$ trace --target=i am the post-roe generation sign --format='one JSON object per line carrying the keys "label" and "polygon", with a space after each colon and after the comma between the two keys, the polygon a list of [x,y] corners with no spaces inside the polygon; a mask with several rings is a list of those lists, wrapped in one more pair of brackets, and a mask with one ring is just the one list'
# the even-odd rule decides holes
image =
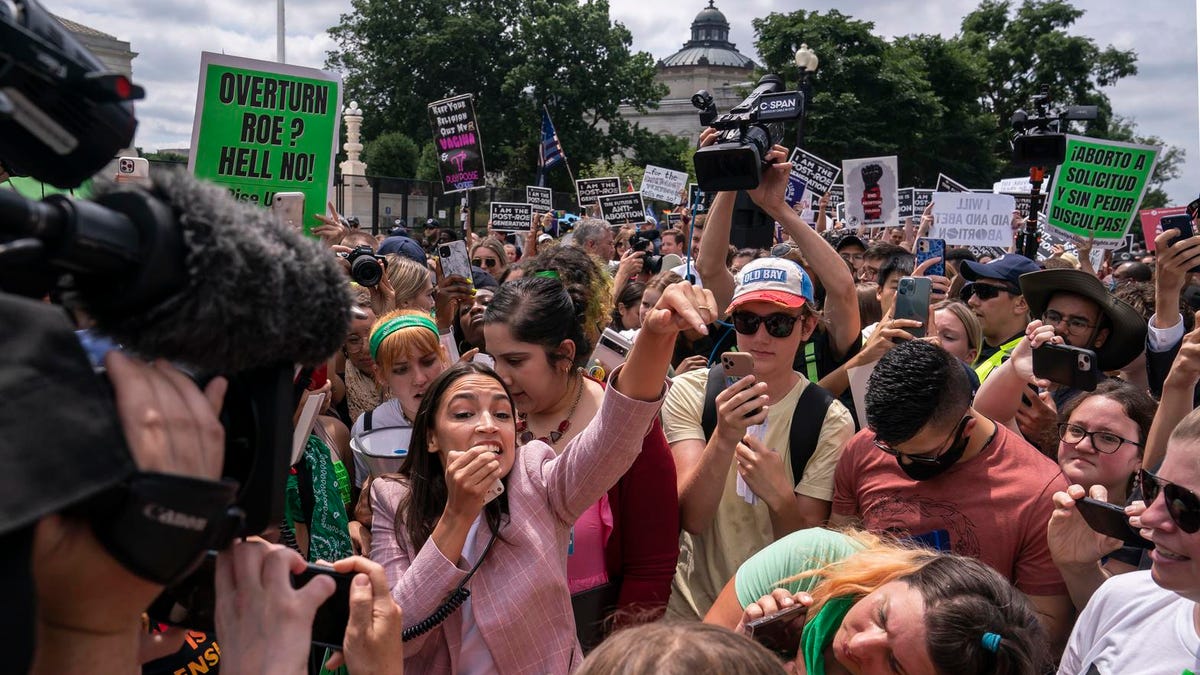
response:
{"label": "i am the post-roe generation sign", "polygon": [[319,225],[314,213],[322,213],[331,187],[341,105],[341,77],[318,70],[233,56],[203,52],[189,166],[193,175],[226,186],[236,199],[270,207],[278,192],[300,192],[305,194],[304,215],[305,233]]}

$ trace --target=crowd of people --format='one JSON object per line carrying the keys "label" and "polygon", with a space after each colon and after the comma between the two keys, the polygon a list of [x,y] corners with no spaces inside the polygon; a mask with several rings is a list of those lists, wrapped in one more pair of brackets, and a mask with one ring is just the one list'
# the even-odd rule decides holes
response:
{"label": "crowd of people", "polygon": [[[296,410],[304,445],[285,485],[285,517],[278,527],[218,553],[215,571],[215,632],[148,622],[142,613],[162,588],[121,569],[87,533],[62,516],[43,519],[33,545],[40,603],[35,673],[93,672],[192,673],[683,673],[1180,675],[1200,671],[1200,333],[1199,237],[1157,236],[1153,255],[1091,267],[1088,242],[1037,261],[1010,251],[990,259],[956,247],[919,262],[914,249],[933,219],[927,213],[905,227],[847,230],[820,201],[812,218],[786,203],[786,149],[775,146],[751,199],[778,227],[771,249],[731,247],[735,193],[718,192],[701,215],[680,206],[677,226],[616,226],[586,214],[566,233],[542,213],[527,235],[467,234],[471,278],[444,273],[438,247],[459,235],[431,221],[422,241],[402,227],[377,238],[329,212],[315,231],[331,257],[365,245],[382,258],[384,275],[370,287],[345,280],[356,308],[343,348],[307,379]],[[113,350],[106,359],[126,437],[139,466],[219,477],[221,378],[202,390],[166,363],[146,364]],[[312,618],[336,587],[320,574],[297,589],[288,580],[311,563],[327,564],[351,580],[343,649],[310,646]],[[1036,363],[1053,344],[1091,350],[1098,382],[1052,382]],[[897,318],[898,286],[912,276],[929,278],[929,316]],[[616,369],[600,366],[595,347],[606,333],[630,346]],[[1093,530],[1084,508],[1113,512],[1129,539]],[[72,593],[89,584],[100,586],[86,612],[73,612]],[[747,372],[733,373],[731,354],[749,355]],[[313,395],[323,401],[314,419],[301,414]],[[63,560],[87,561],[86,576]]]}

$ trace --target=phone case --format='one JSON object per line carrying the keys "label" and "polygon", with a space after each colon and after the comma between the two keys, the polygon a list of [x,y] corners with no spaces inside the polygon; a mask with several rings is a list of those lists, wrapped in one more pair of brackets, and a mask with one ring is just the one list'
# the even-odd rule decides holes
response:
{"label": "phone case", "polygon": [[1076,502],[1076,508],[1092,530],[1120,540],[1128,547],[1146,549],[1153,548],[1153,544],[1144,538],[1129,524],[1127,515],[1121,507],[1086,497]]}
{"label": "phone case", "polygon": [[916,247],[916,266],[920,266],[924,262],[933,258],[941,258],[941,260],[927,269],[926,273],[930,275],[941,276],[945,276],[945,250],[946,244],[944,239],[922,237],[917,240]]}
{"label": "phone case", "polygon": [[468,280],[472,279],[470,263],[465,242],[456,240],[438,246],[442,273],[444,277],[459,276]]}
{"label": "phone case", "polygon": [[1099,380],[1099,373],[1094,351],[1065,345],[1046,344],[1033,350],[1033,368],[1035,376],[1079,390],[1090,391],[1095,389]]}
{"label": "phone case", "polygon": [[753,621],[745,625],[746,635],[770,650],[789,660],[794,658],[799,647],[804,624],[807,618],[807,606],[795,605],[776,613]]}
{"label": "phone case", "polygon": [[753,373],[754,362],[753,357],[749,353],[743,352],[726,352],[721,355],[721,361],[724,372],[727,377],[738,378],[745,377]]}
{"label": "phone case", "polygon": [[304,194],[299,192],[281,192],[275,194],[271,206],[272,210],[284,225],[296,229],[302,229],[304,221]]}
{"label": "phone case", "polygon": [[504,486],[501,480],[497,479],[485,494],[484,501],[485,504],[489,503],[504,493]]}
{"label": "phone case", "polygon": [[[1169,242],[1169,246],[1173,246],[1178,242],[1195,236],[1194,228],[1192,223],[1192,219],[1185,214],[1164,217],[1160,223],[1161,231],[1172,229],[1178,230],[1181,233]],[[1200,264],[1188,270],[1189,273],[1193,273],[1200,272]]]}
{"label": "phone case", "polygon": [[926,326],[928,319],[932,283],[930,279],[923,277],[902,277],[899,282],[895,303],[893,318],[898,319],[908,319],[921,322],[922,326],[918,327],[907,327],[903,329],[915,338],[925,337],[927,333]]}

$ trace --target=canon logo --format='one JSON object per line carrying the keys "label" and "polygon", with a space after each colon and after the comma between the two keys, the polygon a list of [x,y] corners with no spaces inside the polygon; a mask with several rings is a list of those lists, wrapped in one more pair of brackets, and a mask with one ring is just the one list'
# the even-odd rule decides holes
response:
{"label": "canon logo", "polygon": [[164,525],[197,531],[203,531],[207,525],[207,519],[175,511],[171,509],[154,504],[147,504],[143,510],[143,514],[146,518]]}

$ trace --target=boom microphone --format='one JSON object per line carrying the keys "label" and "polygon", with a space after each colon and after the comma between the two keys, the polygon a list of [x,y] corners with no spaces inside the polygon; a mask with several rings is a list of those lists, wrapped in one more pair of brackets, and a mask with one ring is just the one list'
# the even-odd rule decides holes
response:
{"label": "boom microphone", "polygon": [[281,223],[267,210],[234,200],[224,188],[202,182],[180,170],[155,172],[152,190],[106,182],[98,183],[93,204],[53,196],[41,202],[24,202],[25,213],[14,213],[9,199],[0,199],[0,221],[24,223],[23,233],[43,242],[48,267],[73,273],[79,303],[95,320],[97,330],[112,337],[125,348],[146,357],[160,357],[209,373],[234,373],[271,363],[291,362],[314,366],[336,352],[348,333],[352,305],[345,277],[332,254]]}

